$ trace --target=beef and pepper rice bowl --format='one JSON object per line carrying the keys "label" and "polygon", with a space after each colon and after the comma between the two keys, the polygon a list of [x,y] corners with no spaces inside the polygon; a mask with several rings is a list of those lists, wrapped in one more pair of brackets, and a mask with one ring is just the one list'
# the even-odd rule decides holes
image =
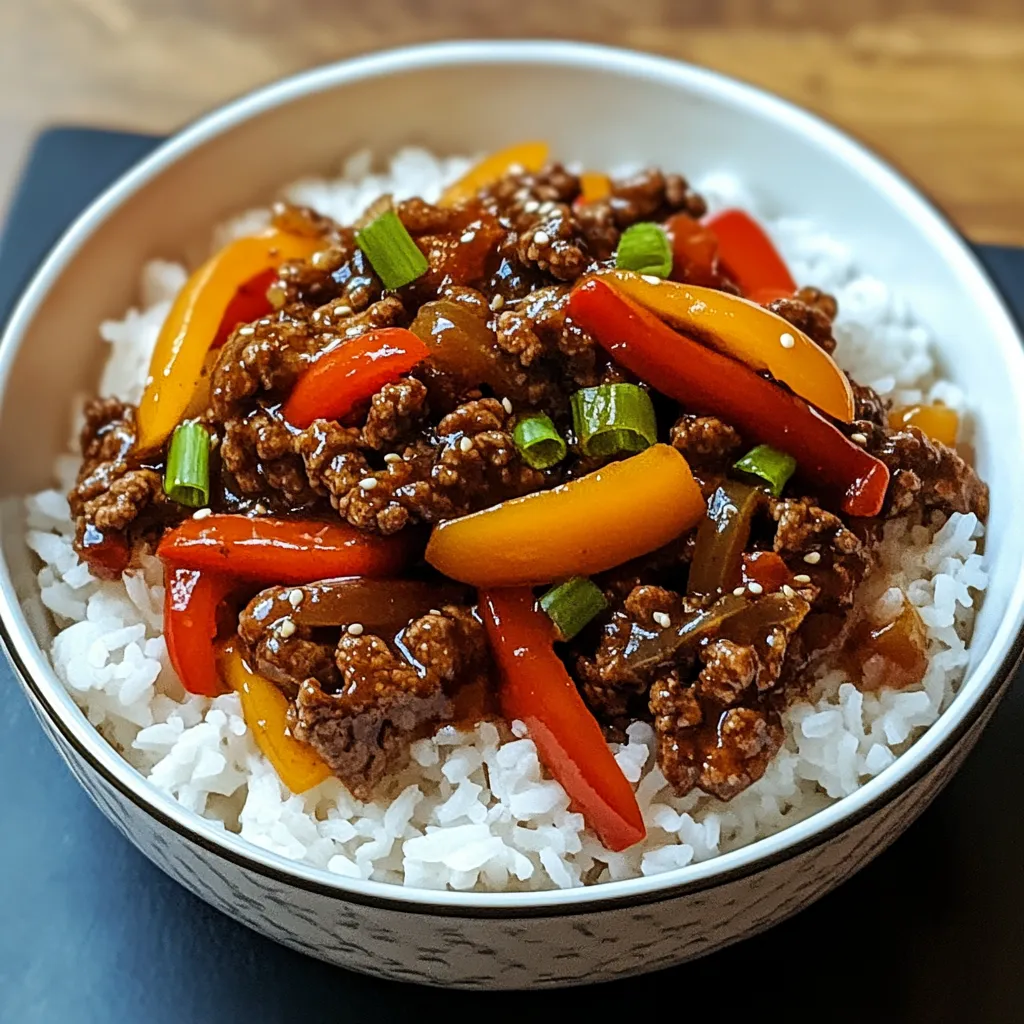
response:
{"label": "beef and pepper rice bowl", "polygon": [[969,462],[966,400],[933,364],[928,335],[884,282],[858,270],[845,247],[802,219],[765,219],[739,182],[724,174],[693,185],[668,170],[566,168],[545,144],[528,142],[474,162],[402,150],[380,174],[359,154],[338,180],[300,180],[278,202],[217,229],[212,257],[197,269],[156,261],[143,268],[139,308],[100,328],[111,349],[96,395],[83,402],[74,450],[57,465],[59,487],[28,499],[29,544],[41,560],[40,593],[60,629],[50,651],[56,672],[96,727],[136,767],[185,806],[266,849],[349,876],[430,888],[509,890],[576,886],[671,870],[743,845],[799,821],[883,771],[948,705],[965,668],[975,606],[987,582],[980,549],[989,493]]}

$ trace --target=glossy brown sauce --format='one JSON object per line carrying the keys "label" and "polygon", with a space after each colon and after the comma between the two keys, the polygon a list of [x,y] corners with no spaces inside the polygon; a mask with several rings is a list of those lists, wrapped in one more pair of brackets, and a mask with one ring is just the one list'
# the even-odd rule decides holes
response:
{"label": "glossy brown sauce", "polygon": [[904,602],[901,613],[892,621],[881,626],[864,618],[853,627],[840,653],[840,664],[849,674],[852,681],[862,690],[873,691],[885,686],[900,689],[919,684],[923,678],[928,665],[926,630],[917,611],[909,602]]}

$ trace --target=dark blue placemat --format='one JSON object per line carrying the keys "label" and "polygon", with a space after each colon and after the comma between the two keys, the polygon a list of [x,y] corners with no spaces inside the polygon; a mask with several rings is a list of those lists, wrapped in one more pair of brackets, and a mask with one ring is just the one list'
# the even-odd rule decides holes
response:
{"label": "dark blue placemat", "polygon": [[[669,1013],[673,1020],[711,1012],[727,1021],[766,1020],[773,1011],[788,1021],[821,1024],[900,1022],[1006,1022],[1024,1020],[1024,778],[1024,688],[1019,679],[961,773],[904,838],[839,890],[767,934],[681,968],[593,989],[535,993],[438,993],[346,973],[286,950],[222,916],[163,876],[108,824],[73,780],[35,722],[4,662],[0,668],[0,1017],[2,1024],[69,1024],[227,1022],[403,1021],[445,1012],[459,1022],[477,1014],[501,1020],[513,1012],[584,1021]],[[39,138],[0,240],[0,321],[28,274],[68,222],[103,186],[155,144],[155,138],[62,128]],[[980,247],[979,252],[1024,317],[1024,251]]]}

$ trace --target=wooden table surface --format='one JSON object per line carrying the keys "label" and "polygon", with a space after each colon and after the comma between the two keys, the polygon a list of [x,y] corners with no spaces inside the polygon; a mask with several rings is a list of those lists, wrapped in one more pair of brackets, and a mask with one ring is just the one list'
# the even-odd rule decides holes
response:
{"label": "wooden table surface", "polygon": [[751,81],[815,110],[861,137],[918,180],[973,239],[1024,244],[1024,2],[1018,0],[588,0],[578,3],[543,0],[225,0],[0,0],[0,160],[0,208],[33,135],[47,125],[66,122],[165,132],[234,95],[297,69],[386,46],[456,37],[550,37],[609,42],[687,59]]}

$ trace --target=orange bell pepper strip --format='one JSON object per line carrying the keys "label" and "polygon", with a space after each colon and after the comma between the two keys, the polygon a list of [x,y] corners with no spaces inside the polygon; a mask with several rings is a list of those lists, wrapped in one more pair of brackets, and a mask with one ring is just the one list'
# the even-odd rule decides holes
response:
{"label": "orange bell pepper strip", "polygon": [[645,838],[644,822],[632,788],[613,757],[598,724],[585,705],[560,658],[554,653],[552,621],[537,609],[530,588],[485,591],[480,594],[481,614],[501,673],[500,693],[503,713],[510,720],[522,720],[527,726],[544,765],[565,789],[575,807],[609,850],[621,851]]}
{"label": "orange bell pepper strip", "polygon": [[773,297],[794,294],[797,286],[787,266],[764,231],[756,221],[741,210],[727,209],[705,219],[704,224],[717,236],[719,257],[729,277],[736,282],[747,296],[771,290],[777,293]]}
{"label": "orange bell pepper strip", "polygon": [[161,330],[150,362],[149,377],[137,414],[138,433],[137,446],[140,451],[149,451],[161,445],[174,429],[187,409],[208,352],[217,337],[226,313],[239,289],[258,275],[289,260],[306,259],[325,246],[324,240],[271,230],[260,235],[241,238],[228,244],[194,272],[177,297]]}
{"label": "orange bell pepper strip", "polygon": [[196,570],[168,567],[165,576],[165,596],[163,630],[170,662],[187,692],[212,697],[225,692],[218,672],[215,642],[218,630],[218,612],[222,603],[237,587],[237,583],[219,574]]}
{"label": "orange bell pepper strip", "polygon": [[931,439],[950,447],[956,444],[959,427],[959,417],[956,410],[940,404],[928,404],[894,408],[889,415],[889,425],[898,430],[912,425],[916,426]]}
{"label": "orange bell pepper strip", "polygon": [[341,419],[351,414],[358,404],[374,395],[382,386],[396,379],[431,355],[425,343],[409,330],[402,328],[380,328],[324,351],[297,381],[282,410],[284,418],[294,426],[304,429],[318,418]]}
{"label": "orange bell pepper strip", "polygon": [[668,543],[701,520],[705,513],[705,503],[683,455],[667,445],[657,444],[640,453],[555,488],[512,499],[471,515],[441,523],[433,530],[425,555],[428,562],[448,577],[480,587],[502,587],[544,583],[603,571]]}
{"label": "orange bell pepper strip", "polygon": [[652,279],[627,271],[615,270],[600,274],[603,280],[677,329],[758,371],[767,371],[803,398],[837,420],[851,423],[856,413],[851,383],[828,354],[810,338],[776,314],[747,300],[711,288]]}
{"label": "orange bell pepper strip", "polygon": [[305,519],[252,518],[237,514],[214,514],[202,519],[190,518],[165,534],[157,547],[157,555],[170,566],[216,572],[235,578],[264,583],[301,584],[339,576],[387,577],[397,575],[405,565],[415,545],[413,535],[406,531],[394,537],[383,537],[363,532],[345,523]]}
{"label": "orange bell pepper strip", "polygon": [[794,457],[803,478],[851,516],[868,517],[880,513],[889,483],[888,467],[846,436],[802,399],[744,365],[675,331],[646,309],[614,288],[607,277],[594,277],[577,286],[570,296],[566,311],[573,321],[592,335],[617,363],[695,413],[718,416],[738,429],[748,441],[768,444]]}
{"label": "orange bell pepper strip", "polygon": [[547,161],[549,152],[547,143],[534,141],[517,144],[492,154],[473,167],[468,172],[445,191],[437,204],[442,207],[452,207],[473,198],[479,190],[493,184],[517,166],[528,172],[538,172]]}
{"label": "orange bell pepper strip", "polygon": [[580,195],[577,202],[584,204],[607,198],[612,193],[612,180],[605,174],[598,172],[584,172],[579,175],[580,187]]}
{"label": "orange bell pepper strip", "polygon": [[258,747],[271,763],[284,785],[294,794],[301,794],[326,780],[333,773],[312,747],[294,738],[291,733],[288,720],[288,699],[271,681],[252,671],[239,650],[231,643],[220,648],[218,661],[220,673],[227,684],[239,694],[244,719]]}

